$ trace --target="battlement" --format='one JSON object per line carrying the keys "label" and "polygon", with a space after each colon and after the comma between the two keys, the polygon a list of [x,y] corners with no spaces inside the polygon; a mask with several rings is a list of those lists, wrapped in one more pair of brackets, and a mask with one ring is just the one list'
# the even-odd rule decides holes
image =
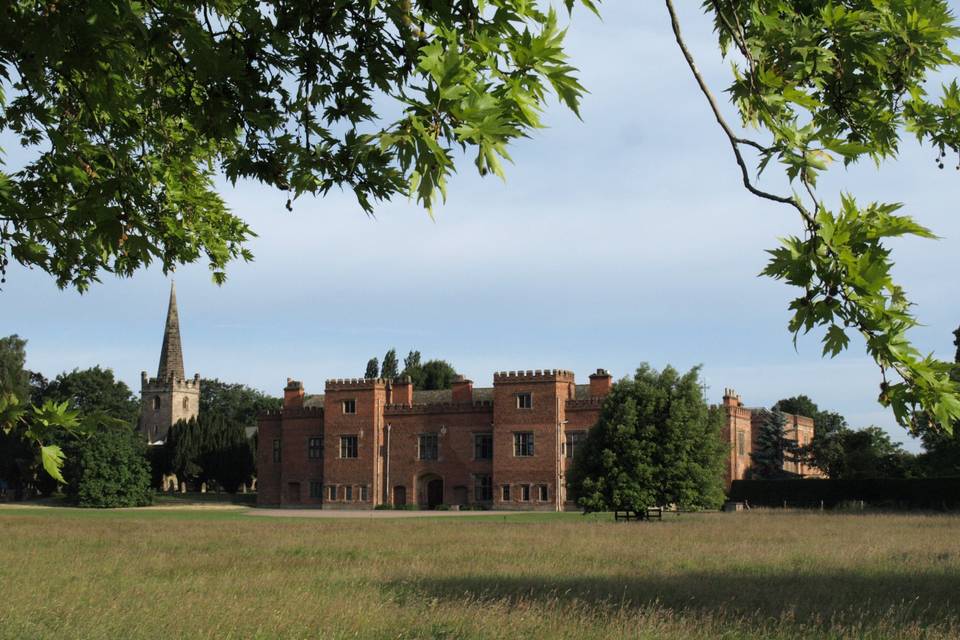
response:
{"label": "battlement", "polygon": [[265,418],[276,418],[319,417],[324,417],[324,407],[288,407],[284,408],[264,411],[258,416]]}
{"label": "battlement", "polygon": [[143,392],[163,391],[171,389],[180,390],[199,390],[200,386],[200,375],[196,373],[192,379],[184,379],[173,377],[162,379],[154,377],[149,377],[146,371],[141,371],[141,388]]}
{"label": "battlement", "polygon": [[568,370],[558,369],[542,369],[544,370],[508,371],[503,371],[494,373],[494,384],[502,384],[530,382],[574,382],[574,373]]}
{"label": "battlement", "polygon": [[328,379],[325,383],[326,391],[359,390],[371,390],[380,387],[385,386],[388,381],[382,378],[339,378],[335,379]]}
{"label": "battlement", "polygon": [[567,411],[588,410],[598,410],[602,405],[605,398],[601,397],[590,397],[590,398],[566,400],[565,407]]}
{"label": "battlement", "polygon": [[387,404],[384,408],[384,415],[434,414],[484,412],[493,412],[493,402],[486,401],[462,402],[450,402],[406,405],[408,404]]}

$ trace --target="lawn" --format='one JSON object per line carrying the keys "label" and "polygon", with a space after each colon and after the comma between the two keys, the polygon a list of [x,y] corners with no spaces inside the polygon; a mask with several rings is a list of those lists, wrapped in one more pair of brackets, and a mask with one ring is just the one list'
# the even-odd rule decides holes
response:
{"label": "lawn", "polygon": [[249,517],[239,508],[102,512],[79,509],[0,509],[0,638],[600,638],[960,638],[960,517],[937,515],[876,515],[787,512],[687,515],[657,523],[613,523],[606,517],[523,515],[491,519],[319,520]]}

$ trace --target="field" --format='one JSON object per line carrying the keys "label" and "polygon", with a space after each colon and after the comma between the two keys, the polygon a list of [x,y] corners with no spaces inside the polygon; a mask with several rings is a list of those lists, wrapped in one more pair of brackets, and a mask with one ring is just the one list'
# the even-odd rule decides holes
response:
{"label": "field", "polygon": [[876,515],[787,512],[687,515],[657,523],[613,523],[608,516],[583,517],[573,514],[382,520],[253,518],[238,509],[209,508],[102,512],[65,509],[0,508],[0,638],[599,638],[960,638],[960,517],[939,515]]}

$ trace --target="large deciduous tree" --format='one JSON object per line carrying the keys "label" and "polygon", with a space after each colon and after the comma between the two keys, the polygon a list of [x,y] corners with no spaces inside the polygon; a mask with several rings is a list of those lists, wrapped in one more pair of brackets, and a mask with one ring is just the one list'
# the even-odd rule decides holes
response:
{"label": "large deciduous tree", "polygon": [[228,383],[215,379],[201,379],[201,390],[199,406],[199,413],[203,416],[220,415],[229,424],[244,427],[257,425],[257,416],[267,411],[278,409],[282,405],[282,400],[245,385],[237,383]]}
{"label": "large deciduous tree", "polygon": [[[789,306],[793,314],[788,327],[795,334],[823,329],[823,354],[836,355],[848,346],[851,331],[860,335],[881,373],[879,401],[892,409],[899,422],[915,433],[922,429],[921,412],[948,429],[960,415],[960,389],[950,376],[950,364],[921,353],[909,343],[908,331],[918,323],[902,288],[893,281],[887,239],[905,236],[934,237],[932,232],[908,216],[899,214],[900,203],[860,203],[852,193],[824,196],[817,191],[817,180],[838,159],[845,165],[868,159],[878,163],[896,156],[903,135],[909,134],[936,150],[941,170],[946,153],[960,154],[960,88],[955,81],[941,88],[936,99],[928,96],[927,79],[937,70],[960,63],[960,58],[949,46],[960,32],[946,0],[854,0],[849,2],[768,0],[704,0],[703,7],[713,18],[722,54],[732,59],[734,79],[727,89],[746,132],[739,131],[728,122],[684,40],[673,0],[665,0],[676,40],[695,79],[731,147],[745,187],[756,196],[791,208],[799,217],[802,233],[783,239],[763,273],[801,289]],[[759,173],[779,165],[794,189],[780,194],[763,187],[749,171],[753,161]]]}
{"label": "large deciduous tree", "polygon": [[103,270],[125,276],[155,260],[166,270],[205,257],[219,282],[230,260],[251,257],[244,244],[253,234],[245,222],[228,210],[213,185],[219,172],[229,180],[254,179],[283,191],[288,204],[303,193],[325,194],[335,187],[349,189],[368,213],[378,201],[409,194],[429,208],[444,191],[458,152],[471,151],[480,174],[500,174],[508,143],[537,129],[548,91],[576,111],[582,91],[562,50],[564,34],[549,3],[494,0],[488,3],[421,0],[375,0],[362,2],[218,0],[75,0],[43,4],[19,0],[0,4],[0,77],[6,89],[0,100],[0,132],[20,141],[29,157],[22,167],[0,175],[0,256],[50,272],[60,286],[87,287]]}
{"label": "large deciduous tree", "polygon": [[66,494],[71,501],[81,507],[125,507],[144,506],[151,503],[153,494],[150,484],[150,468],[146,457],[145,444],[128,426],[100,427],[84,439],[66,446],[67,460],[64,471],[66,482]]}
{"label": "large deciduous tree", "polygon": [[719,409],[708,407],[703,397],[698,367],[682,375],[670,366],[659,372],[644,364],[637,371],[634,377],[616,382],[603,404],[598,422],[589,432],[583,444],[579,445],[568,480],[572,496],[584,511],[622,510],[641,512],[649,506],[674,504],[686,508],[716,507],[723,500],[723,463],[726,450],[721,435],[724,418]]}
{"label": "large deciduous tree", "polygon": [[100,412],[115,420],[119,420],[130,426],[136,425],[140,411],[140,401],[124,382],[116,379],[112,370],[96,366],[85,370],[75,369],[71,372],[62,373],[53,380],[48,382],[37,394],[42,400],[51,400],[57,402],[67,402],[70,407],[85,416]]}

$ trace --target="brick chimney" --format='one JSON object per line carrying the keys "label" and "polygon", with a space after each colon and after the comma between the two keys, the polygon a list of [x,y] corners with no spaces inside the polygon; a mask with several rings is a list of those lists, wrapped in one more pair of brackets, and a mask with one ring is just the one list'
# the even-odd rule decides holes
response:
{"label": "brick chimney", "polygon": [[403,376],[394,379],[391,386],[391,390],[390,403],[410,406],[413,402],[413,388],[411,376]]}
{"label": "brick chimney", "polygon": [[471,403],[473,400],[472,390],[473,386],[473,382],[458,374],[452,384],[452,402],[457,403]]}
{"label": "brick chimney", "polygon": [[742,406],[741,396],[732,388],[725,388],[722,403],[724,407],[738,407]]}
{"label": "brick chimney", "polygon": [[596,373],[590,375],[589,378],[590,381],[589,390],[591,397],[605,397],[610,391],[612,387],[612,376],[606,369],[597,369]]}
{"label": "brick chimney", "polygon": [[283,406],[285,409],[294,408],[302,408],[304,400],[304,390],[302,382],[288,378],[286,387],[284,389],[284,395]]}

